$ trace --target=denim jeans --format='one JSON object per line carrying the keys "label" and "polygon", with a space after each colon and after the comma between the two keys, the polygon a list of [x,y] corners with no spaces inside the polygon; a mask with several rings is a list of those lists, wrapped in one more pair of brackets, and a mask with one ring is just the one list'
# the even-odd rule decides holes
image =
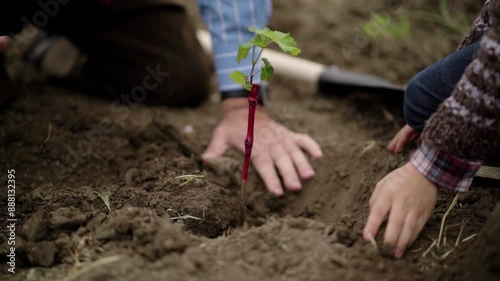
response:
{"label": "denim jeans", "polygon": [[404,112],[407,124],[418,131],[422,131],[426,122],[434,112],[436,112],[440,104],[451,95],[456,85],[462,76],[466,68],[472,61],[476,52],[480,46],[478,41],[458,51],[431,65],[416,75],[407,86],[404,99]]}

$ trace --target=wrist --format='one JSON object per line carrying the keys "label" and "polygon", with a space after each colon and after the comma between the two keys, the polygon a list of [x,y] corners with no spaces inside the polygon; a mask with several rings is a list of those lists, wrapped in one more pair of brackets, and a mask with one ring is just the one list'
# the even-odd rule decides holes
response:
{"label": "wrist", "polygon": [[223,113],[237,109],[248,108],[248,98],[244,97],[232,97],[234,98],[229,98],[221,100],[221,108]]}
{"label": "wrist", "polygon": [[[234,117],[234,114],[241,114],[238,112],[242,112],[243,113],[245,117],[248,112],[249,105],[248,102],[248,98],[229,98],[231,99],[226,99],[221,102],[221,107],[223,118],[230,118]],[[266,115],[265,107],[261,106],[257,106],[256,111],[257,113],[258,111],[258,116],[261,116]]]}
{"label": "wrist", "polygon": [[417,177],[421,179],[421,182],[425,182],[426,183],[422,185],[430,186],[434,187],[437,191],[438,187],[434,182],[433,182],[424,174],[418,169],[412,161],[410,161],[406,164],[406,168],[407,166],[409,172],[413,175],[414,178]]}
{"label": "wrist", "polygon": [[482,161],[466,159],[458,157],[450,153],[441,150],[424,141],[411,157],[411,164],[415,167],[417,171],[437,186],[460,192],[465,192],[468,190],[475,175],[481,165]]}
{"label": "wrist", "polygon": [[[247,90],[243,89],[236,89],[238,90],[221,91],[221,101],[244,98],[248,98],[249,93]],[[268,83],[265,82],[265,81],[260,83],[261,87],[258,96],[258,101],[259,105],[263,106],[267,105],[267,104],[269,100],[269,88]]]}

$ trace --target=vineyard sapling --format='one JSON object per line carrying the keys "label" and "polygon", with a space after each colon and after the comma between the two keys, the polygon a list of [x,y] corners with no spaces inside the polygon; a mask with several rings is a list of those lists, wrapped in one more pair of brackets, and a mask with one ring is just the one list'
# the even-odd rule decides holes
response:
{"label": "vineyard sapling", "polygon": [[[298,55],[301,51],[297,46],[296,42],[290,34],[265,28],[261,29],[252,28],[248,29],[256,35],[247,42],[239,46],[236,58],[238,63],[247,58],[251,50],[252,53],[252,65],[250,73],[247,75],[240,71],[234,71],[229,75],[232,80],[249,92],[248,101],[249,105],[248,118],[247,135],[244,141],[245,150],[244,155],[244,161],[242,173],[240,212],[241,224],[244,220],[246,194],[246,187],[249,167],[254,138],[254,126],[255,114],[258,101],[258,96],[260,89],[260,85],[253,82],[255,76],[260,73],[260,79],[263,81],[269,81],[272,77],[274,73],[274,69],[268,59],[261,57],[263,50],[272,43],[276,44],[285,52],[294,56]],[[263,63],[261,68],[256,71],[256,66],[261,59]]]}

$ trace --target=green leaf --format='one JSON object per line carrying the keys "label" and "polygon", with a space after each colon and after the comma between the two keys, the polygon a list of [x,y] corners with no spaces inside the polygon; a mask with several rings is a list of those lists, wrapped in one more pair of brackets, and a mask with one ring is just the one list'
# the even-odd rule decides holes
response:
{"label": "green leaf", "polygon": [[264,48],[272,42],[270,38],[257,34],[250,40],[245,43],[241,44],[238,49],[238,51],[236,59],[239,64],[242,60],[247,58],[251,49],[255,46],[257,46],[261,48]]}
{"label": "green leaf", "polygon": [[[263,30],[262,28],[262,30],[257,28],[251,27],[249,27],[249,31],[253,32],[254,33],[260,34]],[[266,26],[264,29],[267,28]]]}
{"label": "green leaf", "polygon": [[229,74],[229,76],[232,80],[233,82],[237,84],[242,85],[244,84],[247,77],[243,72],[239,71],[233,71],[233,72]]}
{"label": "green leaf", "polygon": [[288,53],[294,56],[298,55],[301,51],[297,46],[297,44],[293,37],[288,33],[284,33],[277,31],[273,31],[271,39],[274,42],[278,44],[278,45],[283,51]]}
{"label": "green leaf", "polygon": [[274,68],[273,67],[267,58],[262,58],[262,60],[264,63],[264,65],[261,70],[261,80],[266,81],[270,80],[273,76],[274,72]]}
{"label": "green leaf", "polygon": [[256,46],[257,46],[261,48],[266,48],[272,41],[271,39],[265,36],[258,34],[251,40]]}
{"label": "green leaf", "polygon": [[265,27],[264,29],[260,29],[254,28],[250,27],[252,28],[249,28],[249,31],[256,33],[256,35],[251,41],[256,45],[261,48],[265,48],[266,47],[272,42],[273,42],[266,34],[272,31],[269,28]]}
{"label": "green leaf", "polygon": [[249,90],[250,90],[252,86],[251,85],[249,81],[248,76],[243,73],[244,72],[238,71],[233,71],[229,76],[232,80],[235,83],[243,87],[244,89]]}
{"label": "green leaf", "polygon": [[265,28],[261,29],[250,27],[249,30],[250,31],[257,34],[264,35],[264,34],[269,32],[272,30],[267,27],[263,27]]}
{"label": "green leaf", "polygon": [[249,48],[253,47],[254,45],[261,48],[265,48],[266,47],[272,42],[270,38],[257,34],[250,40],[242,45]]}
{"label": "green leaf", "polygon": [[237,62],[240,63],[243,59],[247,58],[248,55],[251,47],[247,47],[245,46],[247,45],[243,44],[239,46],[236,58]]}
{"label": "green leaf", "polygon": [[250,91],[252,87],[252,86],[249,81],[248,78],[243,85],[241,85],[245,90]]}
{"label": "green leaf", "polygon": [[262,39],[262,41],[268,43],[264,47],[269,44],[269,40],[277,44],[283,51],[295,56],[299,54],[302,51],[298,47],[296,42],[292,36],[288,33],[284,33],[279,31],[275,31],[266,27],[262,29],[250,28],[248,29],[266,39]]}

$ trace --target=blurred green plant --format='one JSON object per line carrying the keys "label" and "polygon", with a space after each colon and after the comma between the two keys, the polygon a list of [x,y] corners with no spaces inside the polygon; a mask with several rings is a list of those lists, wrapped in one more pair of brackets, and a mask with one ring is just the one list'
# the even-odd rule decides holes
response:
{"label": "blurred green plant", "polygon": [[390,38],[396,40],[398,40],[409,36],[411,32],[411,27],[409,19],[403,15],[393,16],[387,15],[380,13],[372,13],[372,19],[363,26],[363,31],[368,37],[373,38],[381,35],[386,38]]}
{"label": "blurred green plant", "polygon": [[468,29],[471,24],[468,17],[466,13],[462,11],[457,12],[452,17],[448,4],[448,0],[439,0],[439,13],[437,13],[419,10],[413,11],[409,14],[410,17],[416,20],[426,21],[440,25],[446,28],[450,31],[455,33],[461,35]]}

